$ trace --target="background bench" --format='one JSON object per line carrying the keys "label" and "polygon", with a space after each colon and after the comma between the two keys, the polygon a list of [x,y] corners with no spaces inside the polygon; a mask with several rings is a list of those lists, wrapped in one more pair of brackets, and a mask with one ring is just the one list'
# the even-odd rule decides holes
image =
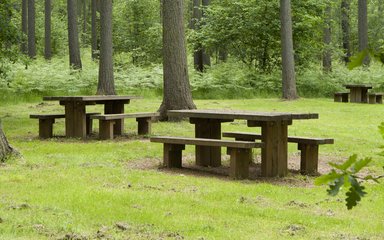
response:
{"label": "background bench", "polygon": [[[297,137],[292,137],[288,136],[288,142],[298,143],[298,148],[301,152],[300,171],[303,174],[313,174],[317,173],[318,169],[318,151],[319,145],[324,144],[333,144],[335,139],[323,138],[319,138]],[[230,137],[240,141],[253,141],[262,139],[261,134],[252,133],[234,132],[224,132],[222,137]]]}
{"label": "background bench", "polygon": [[338,92],[334,93],[334,102],[348,102],[349,100],[349,92]]}
{"label": "background bench", "polygon": [[371,104],[375,104],[377,103],[382,104],[383,102],[383,93],[369,93],[368,96],[368,102]]}
{"label": "background bench", "polygon": [[150,134],[151,130],[151,123],[155,118],[159,117],[159,113],[155,112],[156,113],[134,113],[112,114],[103,114],[91,115],[91,119],[99,119],[99,139],[113,139],[114,135],[113,126],[115,124],[115,120],[127,118],[135,118],[138,123],[138,135],[143,135]]}
{"label": "background bench", "polygon": [[[31,113],[30,118],[37,119],[39,119],[39,137],[44,139],[47,138],[51,138],[53,135],[53,124],[55,123],[55,119],[65,118],[65,114],[32,114]],[[92,133],[93,123],[92,125],[92,120],[90,116],[100,113],[87,113],[86,116],[86,131],[87,135],[91,133]]]}
{"label": "background bench", "polygon": [[196,138],[174,137],[151,137],[150,140],[152,142],[164,143],[163,156],[163,161],[165,166],[169,168],[182,168],[182,150],[184,150],[186,145],[210,146],[215,147],[227,147],[227,154],[230,155],[230,177],[236,179],[241,179],[248,178],[249,174],[249,164],[251,160],[252,156],[252,148],[259,148],[263,146],[263,143],[258,143],[246,141],[232,141],[216,139]]}

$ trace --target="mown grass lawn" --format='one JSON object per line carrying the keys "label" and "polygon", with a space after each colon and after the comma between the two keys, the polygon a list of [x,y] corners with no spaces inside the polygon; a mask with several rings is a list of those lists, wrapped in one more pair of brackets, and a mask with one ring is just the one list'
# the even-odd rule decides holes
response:
{"label": "mown grass lawn", "polygon": [[[29,113],[62,112],[63,108],[55,102],[30,102],[26,103],[9,103],[0,105],[0,116],[8,139],[22,154],[22,159],[12,159],[0,166],[0,239],[384,239],[384,184],[366,184],[368,194],[354,210],[346,210],[343,193],[336,197],[326,196],[326,186],[313,186],[314,177],[307,177],[292,173],[286,178],[234,181],[225,176],[188,169],[171,171],[160,168],[162,155],[162,144],[150,143],[148,139],[135,136],[136,124],[135,120],[126,120],[126,136],[110,141],[98,141],[95,136],[85,141],[77,139],[64,139],[64,120],[58,120],[54,127],[54,134],[59,137],[48,140],[38,140],[38,125],[36,119],[29,119]],[[311,112],[319,113],[320,119],[295,121],[289,128],[289,135],[335,138],[335,144],[320,146],[320,161],[343,161],[353,153],[374,158],[368,170],[373,174],[382,174],[383,159],[378,154],[383,141],[377,127],[383,120],[384,105],[335,103],[330,99],[302,99],[290,102],[273,99],[251,99],[247,100],[195,100],[198,108],[236,109],[262,111]],[[153,124],[152,131],[154,135],[172,135],[193,136],[195,127],[187,122],[172,123],[162,122]],[[134,100],[126,107],[126,111],[157,111],[161,99]],[[223,124],[222,131],[256,131],[260,129],[249,129],[243,121]],[[184,154],[188,162],[193,162],[194,149],[188,146]],[[297,148],[293,144],[289,146],[290,159],[297,155]],[[91,106],[88,111],[101,111],[100,106]]]}

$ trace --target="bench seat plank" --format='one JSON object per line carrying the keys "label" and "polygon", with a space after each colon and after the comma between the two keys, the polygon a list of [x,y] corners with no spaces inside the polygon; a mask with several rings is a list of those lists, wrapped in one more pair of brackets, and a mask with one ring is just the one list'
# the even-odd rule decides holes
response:
{"label": "bench seat plank", "polygon": [[[288,136],[288,142],[298,143],[298,150],[300,150],[301,154],[300,170],[302,174],[312,174],[317,173],[318,169],[318,151],[319,145],[326,144],[333,144],[335,139],[325,138],[312,138],[304,137]],[[255,133],[233,132],[224,132],[222,137],[231,137],[241,141],[250,141],[261,140],[262,138],[261,134]]]}
{"label": "bench seat plank", "polygon": [[236,141],[232,141],[216,139],[196,138],[176,137],[160,136],[155,137],[150,137],[150,142],[164,143],[163,152],[163,161],[165,166],[169,168],[174,168],[172,167],[181,168],[182,166],[182,150],[184,150],[186,145],[208,146],[213,147],[227,147],[227,154],[230,155],[230,177],[236,179],[241,179],[248,178],[249,174],[249,164],[252,158],[252,148],[263,147],[265,144],[258,142]]}
{"label": "bench seat plank", "polygon": [[139,118],[154,117],[158,117],[161,115],[157,112],[144,112],[140,113],[131,113],[113,114],[99,114],[91,116],[92,119],[107,120],[114,120],[128,118]]}
{"label": "bench seat plank", "polygon": [[[65,118],[65,114],[64,113],[60,114],[56,113],[54,114],[32,114],[31,113],[30,118],[35,119],[39,119],[39,137],[43,139],[50,138],[53,136],[53,124],[55,123],[55,119],[64,118]],[[90,134],[92,131],[92,120],[90,116],[96,115],[101,113],[93,112],[95,113],[86,113],[86,134]]]}
{"label": "bench seat plank", "polygon": [[[125,118],[135,118],[138,123],[138,135],[143,135],[150,134],[151,130],[151,124],[152,120],[160,116],[159,112],[141,112],[137,113],[132,113],[110,114],[101,114],[91,115],[91,119],[99,119],[99,138],[105,140],[114,138],[114,127],[113,127],[116,122],[115,120],[121,120]],[[116,133],[121,134],[122,133]]]}
{"label": "bench seat plank", "polygon": [[204,146],[223,147],[244,148],[254,148],[261,147],[264,145],[260,142],[256,142],[240,141],[232,141],[215,139],[197,138],[172,137],[162,137],[156,136],[158,137],[151,137],[150,140],[151,142],[155,142],[173,144],[194,145]]}

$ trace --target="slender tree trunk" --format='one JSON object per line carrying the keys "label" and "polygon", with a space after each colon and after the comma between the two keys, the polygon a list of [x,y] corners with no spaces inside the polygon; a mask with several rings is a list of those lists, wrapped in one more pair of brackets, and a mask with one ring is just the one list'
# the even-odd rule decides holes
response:
{"label": "slender tree trunk", "polygon": [[22,0],[22,11],[21,15],[22,19],[22,29],[23,37],[22,41],[21,48],[22,53],[27,54],[28,54],[27,42],[28,20],[28,0]]}
{"label": "slender tree trunk", "polygon": [[30,58],[35,58],[36,56],[36,45],[35,40],[36,42],[35,35],[35,0],[28,0],[28,54]]}
{"label": "slender tree trunk", "polygon": [[68,24],[68,30],[69,52],[69,58],[70,66],[74,69],[82,69],[82,64],[80,56],[79,40],[78,36],[77,17],[77,11],[76,0],[67,0],[67,4]]}
{"label": "slender tree trunk", "polygon": [[342,36],[342,40],[344,52],[344,62],[347,64],[351,55],[350,36],[350,26],[349,22],[350,4],[350,0],[342,0],[341,5],[341,20]]}
{"label": "slender tree trunk", "polygon": [[2,129],[1,120],[0,122],[0,162],[4,162],[12,153],[17,153],[17,151],[13,148],[12,148],[8,142],[6,137]]}
{"label": "slender tree trunk", "polygon": [[324,20],[323,39],[324,44],[323,57],[323,71],[327,73],[332,71],[332,64],[331,45],[331,7],[330,2],[328,2],[324,12],[325,22]]}
{"label": "slender tree trunk", "polygon": [[91,43],[92,59],[97,59],[98,57],[98,43],[97,24],[97,0],[91,0]]}
{"label": "slender tree trunk", "polygon": [[292,30],[291,5],[291,0],[280,0],[280,6],[281,28],[282,55],[282,83],[283,99],[292,100],[298,98],[296,89],[295,72],[294,56]]}
{"label": "slender tree trunk", "polygon": [[101,22],[100,20],[101,26],[101,40],[100,53],[99,72],[99,76],[97,94],[100,95],[115,95],[114,79],[113,68],[113,58],[112,35],[112,0],[102,0],[101,3],[101,16],[100,14]]}
{"label": "slender tree trunk", "polygon": [[195,109],[196,107],[193,102],[192,97],[188,75],[188,69],[186,53],[184,28],[183,13],[183,0],[163,0],[163,68],[164,88],[163,101],[159,109],[162,120],[167,120],[166,110],[185,109]]}
{"label": "slender tree trunk", "polygon": [[52,55],[51,44],[51,0],[45,0],[45,51],[44,53],[45,59],[51,59]]}
{"label": "slender tree trunk", "polygon": [[[204,9],[201,9],[206,7],[210,4],[210,0],[202,0],[202,6],[201,4],[201,0],[193,0],[193,8],[191,25],[192,29],[194,29],[198,31],[200,27],[199,24],[204,24],[202,21],[205,16]],[[206,52],[202,44],[199,43],[196,47],[194,53],[194,66],[197,71],[202,72],[205,70],[205,66],[210,66],[211,64],[210,58],[208,54]]]}
{"label": "slender tree trunk", "polygon": [[[359,46],[359,51],[362,51],[368,49],[368,29],[367,10],[367,0],[358,0],[358,26]],[[365,65],[369,65],[370,60],[368,56],[364,59],[363,64]]]}

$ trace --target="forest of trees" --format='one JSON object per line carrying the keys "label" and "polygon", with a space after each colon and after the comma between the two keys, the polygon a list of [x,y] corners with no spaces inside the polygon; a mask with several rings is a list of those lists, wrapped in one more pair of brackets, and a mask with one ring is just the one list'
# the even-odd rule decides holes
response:
{"label": "forest of trees", "polygon": [[[280,0],[282,1],[252,0],[231,1],[227,0],[180,0],[181,13],[176,21],[182,22],[186,45],[179,46],[193,56],[193,64],[196,71],[203,73],[213,65],[217,66],[229,61],[242,63],[256,74],[267,74],[273,72],[281,72],[281,97],[288,99],[298,98],[295,79],[296,73],[320,64],[324,72],[332,72],[332,65],[349,62],[349,57],[364,49],[370,48],[376,51],[381,51],[383,39],[382,22],[383,0],[368,1],[362,0],[354,1],[346,0],[332,1],[328,0],[316,1]],[[130,64],[137,66],[147,66],[153,64],[166,64],[163,60],[167,46],[176,51],[173,45],[165,46],[162,38],[168,29],[164,22],[164,9],[168,10],[167,0],[117,0],[111,1],[89,0],[46,0],[42,1],[28,0],[4,0],[1,4],[1,19],[2,29],[7,29],[1,37],[3,63],[8,60],[23,59],[20,53],[24,53],[31,59],[23,61],[28,65],[37,57],[41,56],[47,59],[68,56],[70,68],[82,70],[82,50],[91,48],[91,58],[100,63],[97,94],[115,94],[114,80],[113,55],[124,54]],[[5,72],[9,64],[1,64],[1,73]],[[258,83],[251,79],[247,85],[257,87]],[[369,64],[368,57],[364,64]]]}

